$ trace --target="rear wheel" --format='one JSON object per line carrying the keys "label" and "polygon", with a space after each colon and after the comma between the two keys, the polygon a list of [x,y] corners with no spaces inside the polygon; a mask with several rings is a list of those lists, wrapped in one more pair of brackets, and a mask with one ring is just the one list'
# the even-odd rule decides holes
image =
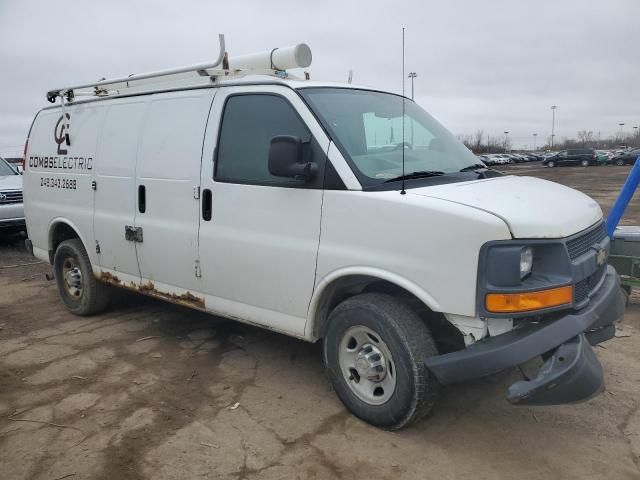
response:
{"label": "rear wheel", "polygon": [[392,296],[376,293],[367,293],[347,299],[331,312],[328,329],[324,339],[324,359],[330,381],[338,396],[349,410],[368,423],[388,429],[401,429],[428,413],[436,402],[440,385],[424,364],[424,359],[437,354],[435,343],[427,327],[417,314],[401,301]]}
{"label": "rear wheel", "polygon": [[624,160],[622,159],[617,159],[615,162],[616,165],[619,166],[623,166],[624,164]]}
{"label": "rear wheel", "polygon": [[582,160],[581,162],[581,166],[584,167],[588,167],[590,164],[588,160]]}
{"label": "rear wheel", "polygon": [[57,285],[61,298],[68,310],[77,315],[90,315],[102,311],[108,303],[108,286],[100,282],[95,278],[88,255],[82,243],[78,238],[64,241],[57,247],[54,258],[54,272]]}
{"label": "rear wheel", "polygon": [[548,162],[547,162],[546,166],[551,168],[556,166],[555,162],[554,161],[550,161]]}

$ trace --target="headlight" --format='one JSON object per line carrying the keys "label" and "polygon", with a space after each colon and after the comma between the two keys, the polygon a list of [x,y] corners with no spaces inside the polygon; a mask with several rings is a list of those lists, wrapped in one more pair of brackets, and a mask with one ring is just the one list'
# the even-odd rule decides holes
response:
{"label": "headlight", "polygon": [[528,246],[527,247],[523,247],[520,253],[520,278],[522,279],[531,273],[533,260],[533,254],[532,247]]}

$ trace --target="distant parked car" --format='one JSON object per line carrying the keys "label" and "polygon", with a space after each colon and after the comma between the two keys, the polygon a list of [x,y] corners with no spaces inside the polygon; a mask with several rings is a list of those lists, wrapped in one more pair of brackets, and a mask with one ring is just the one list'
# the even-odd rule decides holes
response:
{"label": "distant parked car", "polygon": [[570,149],[561,151],[547,158],[543,162],[543,164],[548,167],[563,166],[581,166],[586,167],[597,164],[597,160],[595,152],[593,149]]}
{"label": "distant parked car", "polygon": [[610,157],[608,154],[608,152],[600,150],[596,150],[595,152],[598,165],[606,165],[610,163]]}
{"label": "distant parked car", "polygon": [[25,229],[25,222],[23,206],[23,197],[22,176],[7,161],[0,157],[0,232],[9,231],[19,231]]}
{"label": "distant parked car", "polygon": [[619,166],[628,165],[633,165],[640,154],[640,149],[636,149],[634,150],[626,151],[626,152],[615,156],[611,159],[611,163]]}
{"label": "distant parked car", "polygon": [[507,156],[503,154],[488,154],[490,155],[486,155],[489,157],[490,161],[493,165],[499,165],[508,164],[513,162],[513,160]]}

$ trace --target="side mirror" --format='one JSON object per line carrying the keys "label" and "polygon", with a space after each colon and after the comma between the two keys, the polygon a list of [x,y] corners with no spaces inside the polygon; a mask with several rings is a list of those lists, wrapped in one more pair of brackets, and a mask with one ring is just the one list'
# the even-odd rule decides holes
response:
{"label": "side mirror", "polygon": [[273,137],[271,141],[268,157],[268,164],[269,172],[274,176],[295,178],[302,177],[306,182],[311,180],[317,175],[317,164],[313,162],[302,163],[303,159],[303,153],[302,142],[300,138],[293,136],[282,135]]}

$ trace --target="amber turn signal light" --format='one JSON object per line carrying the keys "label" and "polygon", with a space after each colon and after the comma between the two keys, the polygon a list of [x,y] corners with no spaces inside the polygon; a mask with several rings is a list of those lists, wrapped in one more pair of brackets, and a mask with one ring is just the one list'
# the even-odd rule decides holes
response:
{"label": "amber turn signal light", "polygon": [[486,295],[485,300],[485,307],[488,312],[501,313],[507,313],[524,312],[537,310],[564,305],[571,304],[573,297],[573,286],[566,286],[564,287],[554,288],[540,291],[519,293],[491,293]]}

